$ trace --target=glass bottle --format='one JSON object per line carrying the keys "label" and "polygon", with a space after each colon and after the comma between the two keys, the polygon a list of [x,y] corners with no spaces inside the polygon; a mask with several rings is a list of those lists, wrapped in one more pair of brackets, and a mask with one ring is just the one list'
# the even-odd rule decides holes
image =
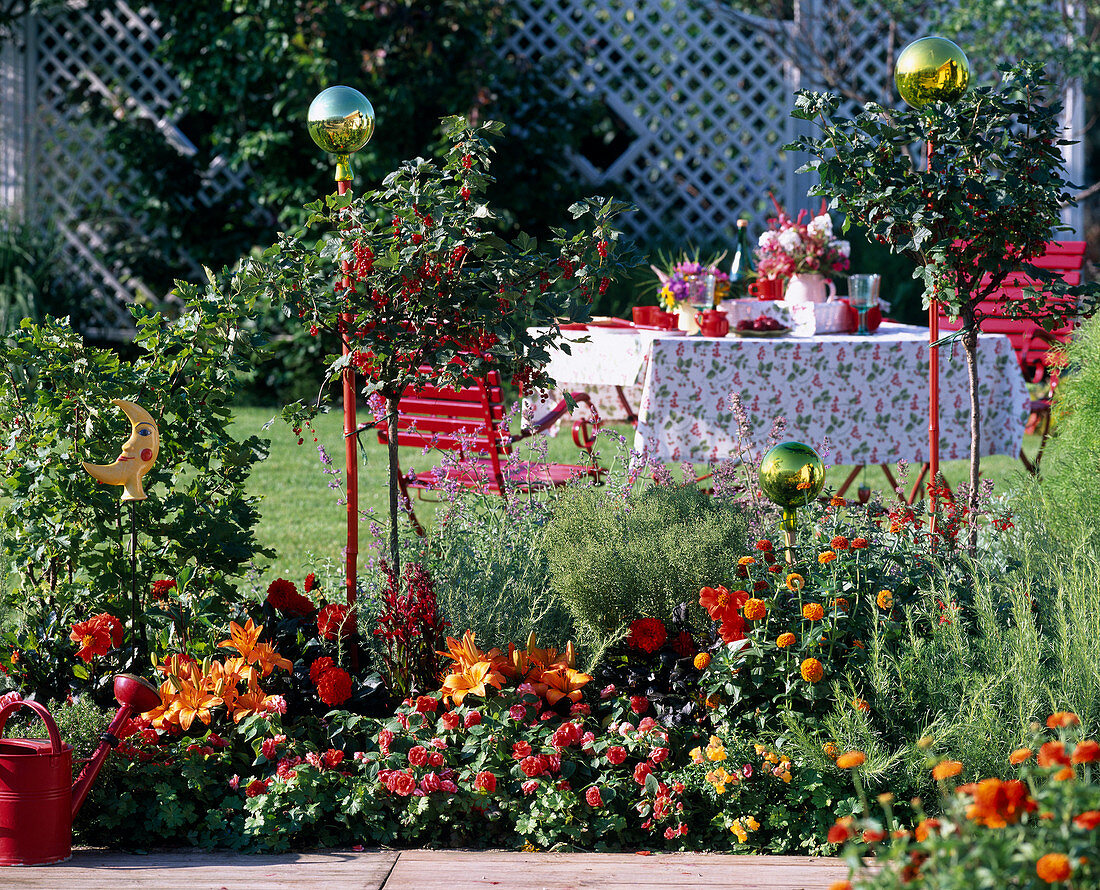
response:
{"label": "glass bottle", "polygon": [[752,249],[749,244],[748,237],[748,221],[740,218],[737,222],[737,243],[730,270],[730,299],[743,299],[748,297],[748,286],[753,278]]}

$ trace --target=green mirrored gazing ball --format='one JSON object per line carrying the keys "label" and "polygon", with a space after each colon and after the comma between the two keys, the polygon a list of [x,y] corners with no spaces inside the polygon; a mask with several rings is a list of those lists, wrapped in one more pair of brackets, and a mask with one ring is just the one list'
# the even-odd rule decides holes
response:
{"label": "green mirrored gazing ball", "polygon": [[786,511],[811,502],[820,492],[825,482],[825,469],[822,459],[812,447],[800,442],[789,441],[777,444],[766,452],[760,464],[759,475],[761,489],[766,497]]}
{"label": "green mirrored gazing ball", "polygon": [[940,37],[925,37],[912,42],[899,55],[895,68],[895,82],[902,99],[913,108],[919,108],[928,103],[937,101],[952,102],[961,97],[967,89],[970,73],[969,62],[963,50],[951,41]]}
{"label": "green mirrored gazing ball", "polygon": [[375,127],[375,112],[369,100],[359,91],[347,86],[332,86],[317,95],[310,105],[307,116],[309,133],[317,145],[327,152],[344,155],[360,150],[370,139]]}

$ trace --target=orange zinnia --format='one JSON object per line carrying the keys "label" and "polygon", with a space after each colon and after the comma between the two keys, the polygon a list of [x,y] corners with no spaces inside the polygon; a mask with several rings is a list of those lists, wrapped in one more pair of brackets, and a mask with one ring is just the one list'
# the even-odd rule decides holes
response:
{"label": "orange zinnia", "polygon": [[782,648],[786,648],[795,644],[796,640],[795,634],[788,632],[782,634],[777,638],[776,643],[777,647]]}
{"label": "orange zinnia", "polygon": [[788,589],[794,592],[801,590],[805,584],[805,580],[803,576],[797,573],[789,573],[786,578],[785,583]]}
{"label": "orange zinnia", "polygon": [[1100,762],[1100,743],[1092,739],[1086,739],[1077,744],[1071,757],[1071,764],[1083,764],[1087,763]]}
{"label": "orange zinnia", "polygon": [[757,598],[750,598],[745,603],[743,609],[743,613],[746,618],[750,620],[761,620],[766,616],[767,612],[765,601]]}
{"label": "orange zinnia", "polygon": [[1019,780],[1011,780],[1004,782],[995,778],[989,778],[972,785],[959,786],[958,791],[972,794],[974,802],[968,807],[966,815],[970,819],[991,828],[1001,828],[1018,821],[1024,812],[1031,812],[1037,808],[1037,803],[1030,798],[1027,786]]}
{"label": "orange zinnia", "polygon": [[819,660],[812,658],[807,658],[802,663],[800,667],[800,673],[804,680],[810,683],[815,683],[820,681],[823,676],[823,666]]}
{"label": "orange zinnia", "polygon": [[1051,741],[1043,744],[1039,749],[1038,760],[1039,766],[1046,768],[1057,766],[1069,766],[1071,762],[1064,743],[1060,741]]}
{"label": "orange zinnia", "polygon": [[962,763],[958,761],[947,760],[939,763],[932,769],[933,778],[938,781],[959,775],[963,767]]}
{"label": "orange zinnia", "polygon": [[693,662],[695,668],[700,671],[705,671],[711,662],[711,655],[706,652],[701,652],[696,655]]}
{"label": "orange zinnia", "polygon": [[1048,728],[1067,728],[1067,727],[1080,724],[1080,719],[1075,713],[1067,711],[1060,711],[1052,714],[1048,717],[1046,723]]}
{"label": "orange zinnia", "polygon": [[1029,748],[1018,748],[1011,753],[1009,757],[1010,764],[1014,765],[1018,765],[1029,759],[1033,755],[1033,751]]}
{"label": "orange zinnia", "polygon": [[1047,883],[1054,883],[1068,880],[1072,871],[1069,859],[1064,853],[1050,853],[1041,857],[1036,864],[1036,874]]}
{"label": "orange zinnia", "polygon": [[853,750],[840,755],[836,761],[837,767],[841,769],[853,769],[865,763],[866,757],[862,751],[857,750]]}
{"label": "orange zinnia", "polygon": [[819,603],[809,603],[803,606],[802,613],[803,617],[808,620],[814,622],[822,620],[824,616],[824,607]]}
{"label": "orange zinnia", "polygon": [[827,550],[819,553],[818,558],[819,563],[824,565],[836,559],[838,554],[831,550]]}

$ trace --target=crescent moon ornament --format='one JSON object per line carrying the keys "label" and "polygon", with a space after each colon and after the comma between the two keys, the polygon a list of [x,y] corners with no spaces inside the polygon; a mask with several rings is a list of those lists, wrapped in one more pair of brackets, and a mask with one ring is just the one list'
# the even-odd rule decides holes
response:
{"label": "crescent moon ornament", "polygon": [[82,462],[83,468],[98,481],[104,484],[124,486],[121,501],[143,500],[147,498],[142,485],[142,480],[152,467],[159,453],[159,430],[153,417],[137,404],[116,398],[110,402],[122,410],[130,420],[132,428],[130,436],[123,445],[119,456],[113,464],[99,465]]}

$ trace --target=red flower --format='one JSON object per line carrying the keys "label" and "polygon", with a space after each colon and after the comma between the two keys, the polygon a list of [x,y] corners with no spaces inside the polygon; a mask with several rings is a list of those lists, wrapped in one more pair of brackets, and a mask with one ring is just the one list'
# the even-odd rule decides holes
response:
{"label": "red flower", "polygon": [[1074,818],[1074,824],[1078,827],[1087,830],[1092,830],[1100,826],[1100,810],[1092,810],[1083,812]]}
{"label": "red flower", "polygon": [[672,641],[671,646],[673,650],[678,656],[683,657],[693,656],[697,650],[695,643],[690,633],[686,631],[681,631]]}
{"label": "red flower", "polygon": [[408,761],[411,766],[420,767],[427,765],[429,753],[425,747],[420,745],[416,745],[409,750],[408,755]]}
{"label": "red flower", "polygon": [[255,779],[246,788],[246,796],[252,798],[267,792],[269,787],[269,780]]}
{"label": "red flower", "polygon": [[398,772],[392,779],[389,787],[392,792],[400,796],[410,796],[416,788],[416,781],[410,774],[403,772]]}
{"label": "red flower", "polygon": [[866,549],[870,544],[866,538],[859,537],[851,539],[850,543],[851,549],[855,550]]}
{"label": "red flower", "polygon": [[755,547],[758,551],[765,552],[770,552],[774,549],[771,541],[765,539],[756,541]]}
{"label": "red flower", "polygon": [[316,610],[314,604],[307,598],[298,593],[296,586],[289,580],[278,578],[269,584],[266,600],[268,604],[278,611],[293,617],[306,618]]}
{"label": "red flower", "polygon": [[604,803],[601,796],[600,789],[596,786],[592,786],[586,791],[585,798],[588,805],[594,808],[601,808]]}
{"label": "red flower", "polygon": [[607,759],[611,764],[616,765],[623,763],[627,756],[627,750],[622,746],[612,746],[607,750],[606,755]]}
{"label": "red flower", "polygon": [[93,657],[104,655],[112,648],[112,643],[109,629],[104,623],[94,618],[78,623],[72,626],[69,639],[79,644],[76,656],[89,663]]}
{"label": "red flower", "polygon": [[480,771],[477,775],[473,784],[474,790],[489,793],[495,791],[497,784],[496,776],[491,771]]}
{"label": "red flower", "polygon": [[310,680],[316,685],[320,677],[331,668],[335,667],[335,663],[331,657],[320,657],[313,661],[310,667]]}
{"label": "red flower", "polygon": [[735,613],[722,621],[718,630],[720,636],[725,643],[730,643],[739,641],[745,639],[745,621],[743,616],[739,613]]}
{"label": "red flower", "polygon": [[315,573],[310,572],[304,579],[304,589],[307,593],[320,588],[318,582],[317,584]]}
{"label": "red flower", "polygon": [[542,774],[545,770],[545,764],[537,757],[528,755],[524,757],[519,764],[521,771],[529,778],[534,778]]}
{"label": "red flower", "polygon": [[837,820],[833,827],[829,830],[827,840],[831,844],[838,844],[843,843],[854,836],[854,831],[851,817],[845,817]]}
{"label": "red flower", "polygon": [[434,697],[421,695],[417,697],[415,704],[415,710],[422,714],[433,713],[437,710],[440,700]]}
{"label": "red flower", "polygon": [[332,667],[321,675],[316,682],[318,693],[322,702],[330,706],[337,706],[345,702],[351,697],[352,689],[351,676],[340,667]]}
{"label": "red flower", "polygon": [[170,591],[176,589],[177,585],[175,579],[158,579],[153,582],[151,593],[152,599],[157,602],[165,602]]}
{"label": "red flower", "polygon": [[667,639],[667,633],[664,623],[658,619],[650,617],[644,617],[631,622],[628,644],[650,655],[662,647]]}
{"label": "red flower", "polygon": [[512,745],[513,759],[520,760],[530,756],[532,750],[529,743],[521,740]]}
{"label": "red flower", "polygon": [[630,701],[631,709],[638,715],[644,714],[649,708],[649,701],[644,695],[637,695],[635,696],[631,696]]}
{"label": "red flower", "polygon": [[831,540],[830,545],[831,549],[836,550],[845,550],[849,548],[850,544],[848,539],[843,536],[836,536]]}
{"label": "red flower", "polygon": [[330,604],[323,607],[319,612],[317,622],[319,636],[326,640],[335,640],[338,634],[345,639],[353,635],[356,625],[356,615],[347,605]]}
{"label": "red flower", "polygon": [[648,776],[652,773],[653,767],[646,761],[641,761],[636,766],[634,772],[634,779],[637,784],[644,785]]}
{"label": "red flower", "polygon": [[477,711],[470,711],[466,716],[464,720],[464,726],[468,729],[478,725],[481,723],[481,714]]}
{"label": "red flower", "polygon": [[90,621],[100,623],[106,630],[111,642],[112,647],[116,648],[122,645],[124,638],[124,630],[120,621],[114,616],[105,612],[93,616]]}

